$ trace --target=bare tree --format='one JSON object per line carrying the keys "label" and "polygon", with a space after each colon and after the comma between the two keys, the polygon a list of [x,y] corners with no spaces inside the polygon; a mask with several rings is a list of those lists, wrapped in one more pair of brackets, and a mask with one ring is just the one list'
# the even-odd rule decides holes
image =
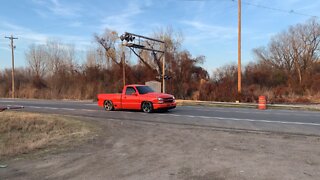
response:
{"label": "bare tree", "polygon": [[116,44],[116,43],[118,40],[118,33],[115,31],[111,31],[113,30],[106,29],[105,33],[99,36],[98,34],[94,35],[96,42],[104,48],[107,61],[112,61],[112,62],[120,67],[121,65],[120,58],[118,58],[117,54],[118,50]]}
{"label": "bare tree", "polygon": [[42,45],[31,45],[26,53],[26,59],[29,66],[34,76],[41,78],[46,75],[47,63],[48,63],[46,53],[45,47]]}
{"label": "bare tree", "polygon": [[267,49],[263,48],[255,49],[254,52],[257,56],[259,60],[268,65],[285,71],[289,77],[296,77],[298,82],[300,86],[302,86],[310,70],[316,62],[319,62],[320,49],[319,45],[320,41],[320,26],[319,22],[315,19],[310,19],[307,23],[303,24],[299,24],[295,26],[290,27],[288,31],[279,34],[272,39]]}

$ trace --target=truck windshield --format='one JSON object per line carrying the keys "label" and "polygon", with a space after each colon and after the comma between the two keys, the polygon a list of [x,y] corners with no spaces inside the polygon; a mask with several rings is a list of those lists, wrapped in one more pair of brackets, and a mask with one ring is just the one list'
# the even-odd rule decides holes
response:
{"label": "truck windshield", "polygon": [[152,92],[154,92],[154,90],[148,86],[138,86],[136,87],[140,95],[141,94],[146,94]]}

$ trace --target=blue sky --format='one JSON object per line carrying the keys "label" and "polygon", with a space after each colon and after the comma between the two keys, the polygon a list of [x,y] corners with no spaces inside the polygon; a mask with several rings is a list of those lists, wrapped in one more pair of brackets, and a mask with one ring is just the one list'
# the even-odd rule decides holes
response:
{"label": "blue sky", "polygon": [[[194,56],[203,55],[207,57],[204,66],[210,73],[216,68],[228,64],[237,63],[237,1],[229,0],[90,0],[11,0],[2,2],[0,8],[0,69],[11,68],[11,56],[9,44],[9,40],[3,37],[12,35],[20,39],[14,41],[17,47],[15,51],[16,67],[26,66],[25,53],[31,44],[42,44],[49,40],[57,40],[61,42],[75,45],[79,64],[84,61],[83,55],[87,49],[94,47],[93,33],[101,34],[107,28],[114,30],[121,34],[125,31],[148,36],[160,28],[171,27],[178,32],[182,32],[184,38],[183,48],[189,50]],[[312,16],[320,16],[320,1],[310,0],[271,0],[267,1],[259,0],[243,0],[242,11],[242,60],[244,64],[254,60],[252,49],[262,46],[266,46],[272,36],[287,29],[288,26],[306,22]]]}

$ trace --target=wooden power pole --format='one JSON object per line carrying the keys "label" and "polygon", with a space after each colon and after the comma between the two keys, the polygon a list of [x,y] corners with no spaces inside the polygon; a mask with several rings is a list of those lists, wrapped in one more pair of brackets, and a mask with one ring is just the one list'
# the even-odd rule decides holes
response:
{"label": "wooden power pole", "polygon": [[241,92],[241,73],[242,75],[241,70],[241,0],[238,0],[238,94],[242,93]]}
{"label": "wooden power pole", "polygon": [[5,38],[10,39],[11,43],[10,45],[11,47],[12,59],[12,98],[15,98],[15,83],[14,78],[15,80],[14,75],[14,50],[15,48],[13,40],[15,39],[19,39],[15,37],[12,36],[14,35],[12,35],[9,37],[6,36]]}

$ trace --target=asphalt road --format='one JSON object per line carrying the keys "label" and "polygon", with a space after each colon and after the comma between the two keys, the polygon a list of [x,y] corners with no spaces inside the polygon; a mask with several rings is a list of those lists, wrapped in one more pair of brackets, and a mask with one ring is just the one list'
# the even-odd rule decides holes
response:
{"label": "asphalt road", "polygon": [[24,108],[19,111],[35,112],[90,117],[96,118],[100,120],[109,119],[124,121],[140,121],[156,123],[177,124],[206,127],[224,130],[232,130],[260,132],[270,132],[311,135],[320,135],[320,112],[311,111],[279,110],[262,110],[239,108],[203,107],[201,106],[178,106],[177,108],[164,113],[152,113],[148,114],[135,111],[116,111],[106,112],[94,102],[86,101],[71,101],[37,100],[7,99],[0,99],[0,106],[24,106]]}

